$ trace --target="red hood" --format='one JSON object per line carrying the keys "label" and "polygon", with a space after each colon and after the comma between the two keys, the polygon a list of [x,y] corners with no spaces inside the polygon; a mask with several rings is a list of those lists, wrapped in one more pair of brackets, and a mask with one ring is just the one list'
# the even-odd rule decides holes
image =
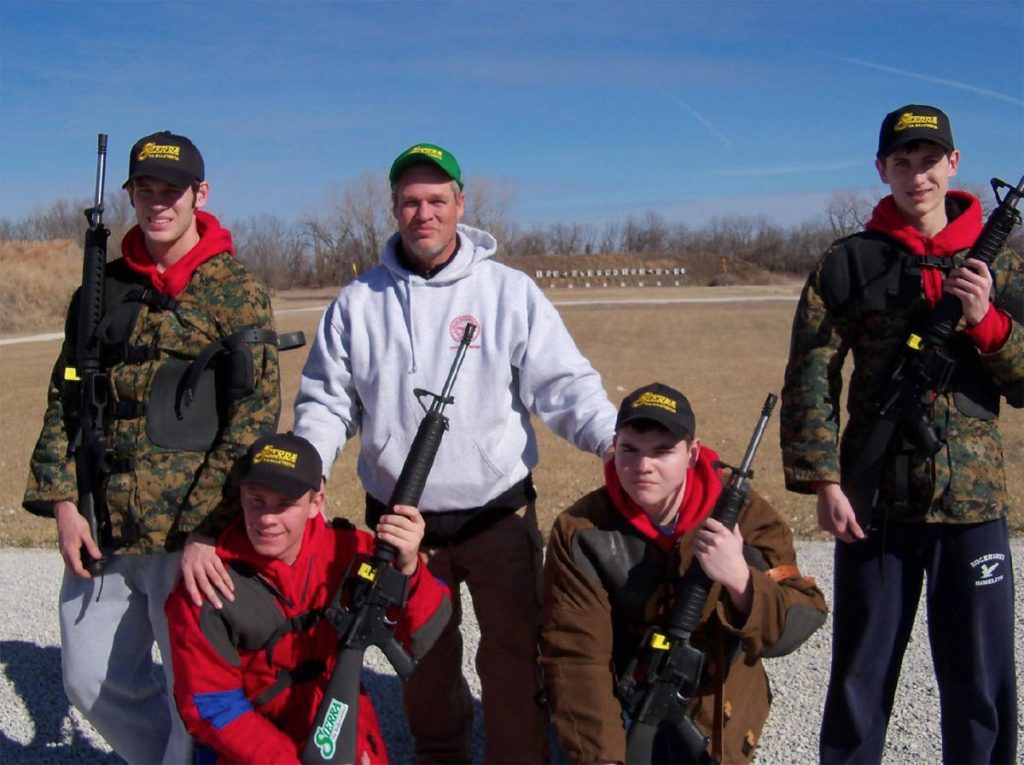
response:
{"label": "red hood", "polygon": [[214,215],[201,211],[196,211],[196,222],[200,240],[193,248],[173,264],[162,271],[154,264],[145,246],[145,240],[141,228],[137,225],[130,229],[122,240],[122,253],[127,264],[134,271],[147,277],[160,294],[176,298],[183,292],[195,271],[202,263],[219,254],[234,255],[230,231],[222,227]]}
{"label": "red hood", "polygon": [[722,490],[722,484],[719,471],[713,464],[718,458],[718,454],[708,447],[702,445],[695,465],[687,471],[686,486],[680,505],[675,530],[671,536],[660,533],[643,509],[630,498],[619,482],[613,460],[605,464],[606,489],[617,510],[639,533],[666,551],[671,550],[679,538],[710,514]]}
{"label": "red hood", "polygon": [[[891,195],[882,199],[874,209],[871,220],[865,225],[866,229],[880,232],[895,240],[909,252],[918,257],[927,255],[948,256],[971,247],[982,230],[982,212],[979,200],[967,192],[955,190],[946,193],[947,214],[951,216],[946,226],[932,238],[919,232],[902,216]],[[942,297],[943,271],[931,266],[921,268],[923,292],[930,304],[934,307]],[[954,217],[950,214],[959,211]]]}
{"label": "red hood", "polygon": [[958,211],[948,222],[945,228],[933,237],[929,237],[917,231],[903,216],[891,195],[882,199],[873,210],[872,217],[865,226],[866,229],[880,232],[896,240],[914,255],[950,256],[973,245],[982,229],[982,209],[978,199],[965,191],[951,190],[946,195],[947,209],[954,208],[949,212]]}
{"label": "red hood", "polygon": [[257,571],[287,597],[293,599],[292,587],[303,579],[316,550],[321,549],[320,539],[330,531],[321,513],[316,515],[306,523],[300,549],[295,561],[291,564],[262,555],[256,552],[248,538],[244,523],[244,516],[240,509],[238,516],[225,530],[218,539],[216,551],[219,557],[226,563],[233,561],[241,561]]}

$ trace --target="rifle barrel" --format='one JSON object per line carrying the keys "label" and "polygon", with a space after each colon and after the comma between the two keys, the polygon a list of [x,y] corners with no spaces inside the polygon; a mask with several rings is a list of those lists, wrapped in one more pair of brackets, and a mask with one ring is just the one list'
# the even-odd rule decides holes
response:
{"label": "rifle barrel", "polygon": [[108,135],[104,133],[98,133],[98,140],[97,177],[94,198],[95,199],[94,206],[99,209],[103,208],[104,192],[105,170]]}
{"label": "rifle barrel", "polygon": [[464,329],[463,335],[457,350],[456,355],[440,394],[434,398],[429,411],[440,414],[447,403],[467,350],[475,333],[476,325],[468,322]]}
{"label": "rifle barrel", "polygon": [[738,472],[742,476],[748,475],[755,456],[773,410],[779,398],[774,393],[769,393],[763,406],[761,414],[755,426],[755,430],[745,453]]}

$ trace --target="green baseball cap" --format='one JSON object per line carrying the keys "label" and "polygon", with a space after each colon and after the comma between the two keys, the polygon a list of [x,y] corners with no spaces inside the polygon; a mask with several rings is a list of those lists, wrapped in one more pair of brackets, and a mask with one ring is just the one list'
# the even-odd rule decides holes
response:
{"label": "green baseball cap", "polygon": [[426,162],[435,164],[462,188],[461,169],[455,157],[451,153],[439,146],[427,143],[418,143],[405,150],[393,161],[388,178],[393,185],[397,179],[410,165]]}

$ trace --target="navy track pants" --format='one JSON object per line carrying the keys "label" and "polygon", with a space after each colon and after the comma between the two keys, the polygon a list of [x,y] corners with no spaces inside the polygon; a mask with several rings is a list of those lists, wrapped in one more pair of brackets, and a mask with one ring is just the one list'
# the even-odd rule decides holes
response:
{"label": "navy track pants", "polygon": [[820,737],[821,763],[880,763],[900,670],[924,582],[930,644],[940,698],[943,761],[947,763],[1016,763],[1017,709],[1014,652],[1014,604],[1012,566],[1005,520],[972,524],[891,524],[885,532],[876,531],[865,541],[849,544],[836,541],[833,602],[832,666]]}

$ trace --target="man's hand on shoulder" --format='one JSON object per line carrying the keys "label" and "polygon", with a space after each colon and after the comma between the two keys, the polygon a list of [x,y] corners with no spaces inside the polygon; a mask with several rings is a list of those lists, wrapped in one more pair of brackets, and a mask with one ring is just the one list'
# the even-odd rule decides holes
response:
{"label": "man's hand on shoulder", "polygon": [[863,540],[866,535],[858,523],[852,506],[840,487],[838,483],[824,482],[817,487],[817,515],[820,528],[846,543]]}
{"label": "man's hand on shoulder", "polygon": [[223,607],[221,596],[229,601],[234,601],[234,585],[222,561],[216,553],[215,539],[193,532],[187,538],[181,561],[181,572],[186,591],[190,599],[197,607],[201,607],[205,596],[215,608],[219,609]]}

